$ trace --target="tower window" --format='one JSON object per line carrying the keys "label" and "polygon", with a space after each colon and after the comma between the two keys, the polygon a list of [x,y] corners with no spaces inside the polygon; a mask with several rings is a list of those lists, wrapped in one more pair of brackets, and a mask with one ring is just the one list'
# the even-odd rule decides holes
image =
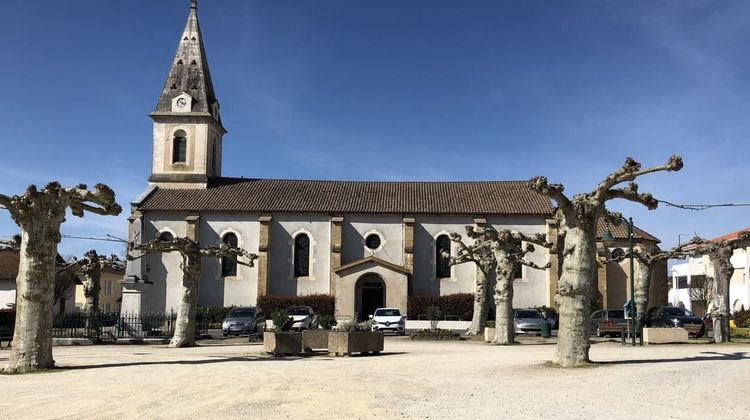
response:
{"label": "tower window", "polygon": [[308,234],[301,233],[295,237],[294,244],[294,277],[305,277],[309,276],[310,258],[310,240]]}
{"label": "tower window", "polygon": [[187,139],[186,134],[183,130],[179,130],[174,133],[173,144],[173,148],[172,163],[186,163],[187,147]]}
{"label": "tower window", "polygon": [[451,244],[450,238],[446,235],[441,235],[436,238],[436,244],[435,248],[436,252],[436,262],[435,266],[436,272],[436,278],[449,278],[451,274],[450,269],[450,263],[447,259],[443,258],[443,253],[444,251],[450,254],[451,250]]}
{"label": "tower window", "polygon": [[[236,258],[229,257],[225,257],[221,259],[221,268],[223,277],[232,276],[237,276],[237,262]],[[226,233],[222,239],[222,243],[234,247],[238,247],[238,240],[237,236],[233,233]]]}

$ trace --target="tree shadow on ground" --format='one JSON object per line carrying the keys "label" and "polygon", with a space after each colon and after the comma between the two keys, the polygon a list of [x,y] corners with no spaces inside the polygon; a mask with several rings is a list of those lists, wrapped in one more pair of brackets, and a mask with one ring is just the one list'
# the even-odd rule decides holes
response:
{"label": "tree shadow on ground", "polygon": [[273,358],[257,356],[235,356],[231,357],[215,356],[208,356],[212,359],[188,360],[150,361],[138,361],[115,363],[109,363],[88,365],[68,366],[56,366],[54,370],[62,371],[69,370],[81,370],[107,368],[138,366],[163,365],[196,365],[211,364],[233,362],[243,362],[276,360],[281,361],[292,361],[301,359],[303,357],[281,357]]}
{"label": "tree shadow on ground", "polygon": [[750,356],[745,352],[724,353],[714,352],[701,352],[700,355],[677,358],[647,359],[618,360],[610,361],[597,361],[592,363],[599,365],[639,364],[669,363],[690,362],[722,361],[733,360],[739,360],[750,359]]}

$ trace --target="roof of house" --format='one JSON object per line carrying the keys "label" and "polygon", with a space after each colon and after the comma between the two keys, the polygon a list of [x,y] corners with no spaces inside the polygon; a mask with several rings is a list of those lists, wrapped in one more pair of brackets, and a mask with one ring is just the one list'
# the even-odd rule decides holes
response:
{"label": "roof of house", "polygon": [[467,214],[552,215],[553,208],[549,199],[528,189],[525,181],[439,182],[392,182],[289,180],[267,179],[215,178],[207,189],[172,189],[156,188],[141,204],[141,209],[155,211],[252,212],[333,213],[416,214]]}
{"label": "roof of house", "polygon": [[717,242],[725,240],[729,240],[737,238],[740,233],[745,232],[750,232],[750,227],[743,229],[723,235],[715,238],[711,239],[712,242]]}
{"label": "roof of house", "polygon": [[[604,232],[608,227],[614,238],[618,240],[627,240],[627,226],[624,222],[618,225],[609,224],[604,220],[600,218],[597,227],[597,238],[601,239]],[[633,228],[633,236],[635,241],[642,240],[652,241],[656,243],[661,243],[659,239],[634,225]]]}

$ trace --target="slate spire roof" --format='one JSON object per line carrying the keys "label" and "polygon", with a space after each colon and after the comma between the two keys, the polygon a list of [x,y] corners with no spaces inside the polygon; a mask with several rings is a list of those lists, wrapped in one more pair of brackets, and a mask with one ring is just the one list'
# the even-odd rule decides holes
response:
{"label": "slate spire roof", "polygon": [[188,18],[185,28],[181,36],[175,56],[172,63],[155,111],[156,114],[171,112],[172,100],[177,96],[184,92],[190,95],[193,99],[191,111],[197,113],[208,113],[220,123],[219,108],[210,74],[206,53],[197,15],[197,0],[191,0]]}

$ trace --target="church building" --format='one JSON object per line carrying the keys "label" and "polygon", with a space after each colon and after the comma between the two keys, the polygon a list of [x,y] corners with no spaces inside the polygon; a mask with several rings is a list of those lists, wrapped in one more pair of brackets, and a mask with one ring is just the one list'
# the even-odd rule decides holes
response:
{"label": "church building", "polygon": [[[187,21],[152,118],[153,122],[152,168],[146,191],[133,203],[129,224],[129,241],[143,242],[157,238],[190,237],[206,245],[233,244],[260,256],[252,269],[228,260],[204,258],[198,305],[205,306],[255,305],[259,295],[303,295],[319,293],[335,295],[336,317],[363,316],[382,306],[397,307],[406,313],[408,296],[416,294],[443,295],[475,292],[476,267],[470,263],[450,267],[440,256],[443,249],[455,253],[448,233],[464,233],[464,226],[488,224],[498,229],[515,229],[527,234],[545,233],[550,241],[556,238],[552,203],[545,197],[528,190],[525,181],[450,182],[389,182],[262,179],[222,177],[222,157],[226,130],[221,118],[219,103],[212,82],[197,13],[197,2],[192,0]],[[123,283],[122,312],[163,311],[178,306],[182,275],[179,253],[148,255],[129,264]],[[558,258],[541,248],[529,257],[540,266],[551,261],[552,269],[543,272],[525,267],[516,274],[514,307],[553,306],[558,273]],[[611,271],[606,267],[599,270],[600,305],[622,305],[625,294],[625,269]],[[635,240],[655,246],[659,239],[637,229]],[[622,283],[621,296],[608,295],[608,282]],[[617,239],[624,241],[624,229],[614,229]]]}

